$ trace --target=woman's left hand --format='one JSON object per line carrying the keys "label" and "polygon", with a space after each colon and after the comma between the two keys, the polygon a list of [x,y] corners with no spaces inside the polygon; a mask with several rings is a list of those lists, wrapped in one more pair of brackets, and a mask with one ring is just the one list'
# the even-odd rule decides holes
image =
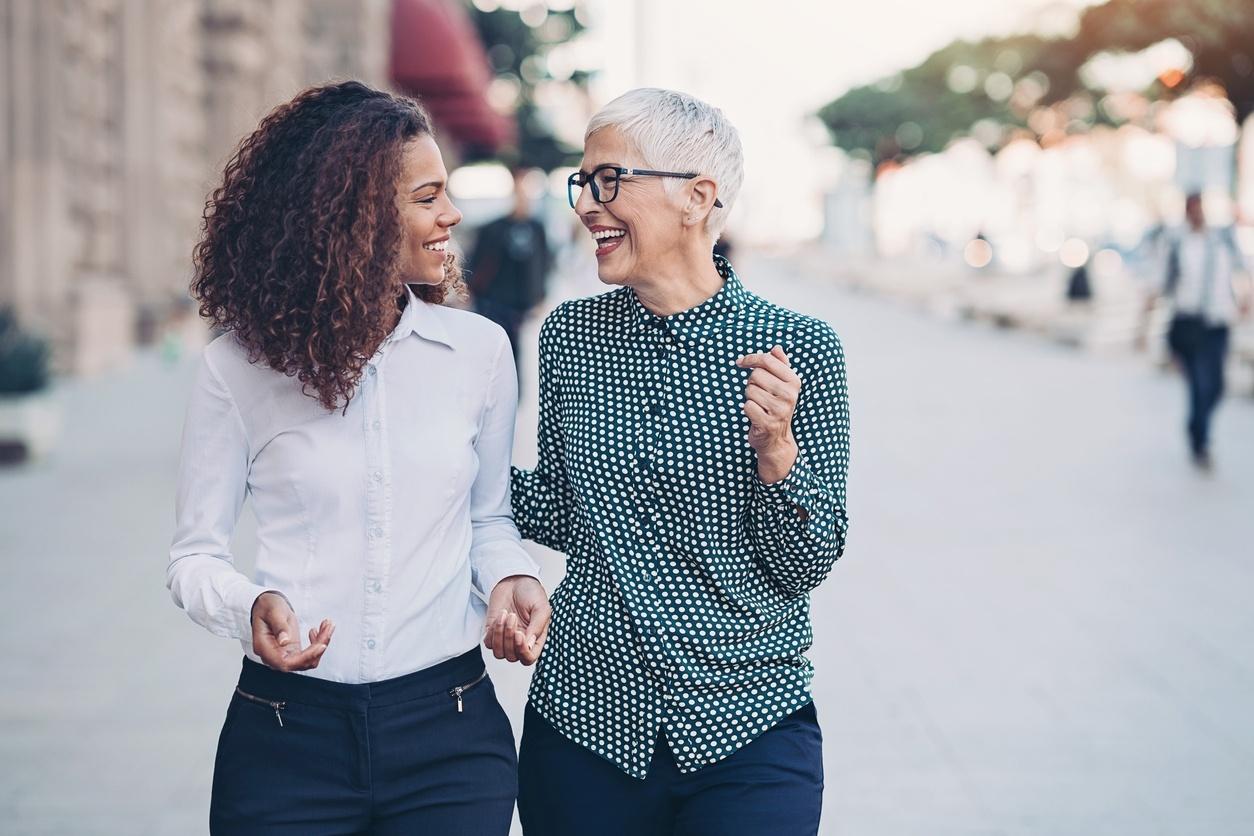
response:
{"label": "woman's left hand", "polygon": [[538,580],[529,576],[510,576],[497,583],[489,598],[484,645],[494,652],[495,658],[531,665],[538,660],[546,638],[552,614],[544,588]]}
{"label": "woman's left hand", "polygon": [[750,421],[748,442],[758,455],[760,477],[767,483],[779,481],[787,475],[796,459],[797,449],[792,433],[792,420],[801,390],[801,380],[791,367],[787,355],[778,344],[768,353],[759,353],[742,356],[736,361],[737,367],[753,369],[746,383],[744,411]]}

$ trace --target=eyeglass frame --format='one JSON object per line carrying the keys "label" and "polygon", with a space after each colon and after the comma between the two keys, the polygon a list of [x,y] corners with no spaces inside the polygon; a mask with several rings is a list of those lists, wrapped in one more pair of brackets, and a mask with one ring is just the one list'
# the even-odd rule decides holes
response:
{"label": "eyeglass frame", "polygon": [[[702,176],[697,172],[673,172],[630,168],[612,164],[604,164],[596,167],[586,174],[581,171],[574,172],[567,179],[568,201],[573,210],[578,200],[571,188],[577,186],[581,195],[583,188],[592,186],[594,201],[600,205],[605,205],[617,198],[622,176],[647,176],[670,177],[685,179],[692,179]],[[606,170],[616,171],[616,183],[613,197],[603,202],[600,198],[600,189],[596,186],[594,178],[597,173]],[[723,208],[721,201],[716,198],[714,202],[714,208]],[[576,180],[582,176],[582,184]]]}

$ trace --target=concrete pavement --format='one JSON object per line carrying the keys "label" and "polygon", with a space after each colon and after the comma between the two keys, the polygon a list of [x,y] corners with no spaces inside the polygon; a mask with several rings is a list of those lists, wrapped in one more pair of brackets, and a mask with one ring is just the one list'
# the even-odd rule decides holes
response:
{"label": "concrete pavement", "polygon": [[[1254,577],[1254,401],[1229,399],[1218,414],[1215,475],[1201,478],[1189,468],[1183,438],[1181,385],[1133,358],[1087,355],[1027,335],[938,320],[791,273],[786,263],[738,262],[747,284],[777,302],[831,319],[846,342],[854,419],[849,552],[814,598],[817,705],[826,740],[825,836],[917,834],[1246,834],[1254,831],[1254,607],[1250,606]],[[172,483],[189,368],[142,357],[126,374],[66,386],[66,434],[54,459],[0,475],[0,543],[5,581],[0,587],[0,832],[19,834],[203,834],[216,735],[238,666],[238,646],[208,635],[173,607],[161,582],[171,525]],[[519,724],[528,671],[493,662],[492,672],[511,718]],[[534,459],[534,405],[520,410],[517,460],[525,465]],[[561,576],[561,558],[538,549],[550,586]],[[246,513],[237,551],[247,556],[252,540]]]}

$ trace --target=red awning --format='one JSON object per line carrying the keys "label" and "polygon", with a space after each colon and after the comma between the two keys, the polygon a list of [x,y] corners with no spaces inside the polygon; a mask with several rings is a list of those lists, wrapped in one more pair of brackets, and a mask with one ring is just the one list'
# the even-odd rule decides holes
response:
{"label": "red awning", "polygon": [[494,111],[487,102],[487,90],[492,78],[489,60],[465,8],[453,0],[393,0],[390,67],[391,78],[398,88],[421,99],[432,115],[438,128],[462,144],[493,150],[515,141],[516,133],[514,121]]}

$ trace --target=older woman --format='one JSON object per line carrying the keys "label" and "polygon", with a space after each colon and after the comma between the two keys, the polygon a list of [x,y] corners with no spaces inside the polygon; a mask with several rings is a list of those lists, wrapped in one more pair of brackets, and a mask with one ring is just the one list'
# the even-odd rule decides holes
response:
{"label": "older woman", "polygon": [[742,153],[737,133],[719,110],[682,93],[647,88],[626,93],[597,114],[587,128],[582,169],[570,178],[571,203],[596,242],[599,278],[619,289],[594,298],[566,302],[549,315],[540,335],[540,457],[535,470],[512,472],[514,515],[523,536],[567,553],[569,573],[552,597],[553,623],[532,684],[520,757],[520,812],[525,831],[536,834],[815,834],[823,784],[820,732],[811,698],[809,595],[844,551],[848,418],[844,365],[839,338],[827,324],[778,307],[747,291],[726,261],[711,251],[742,182]]}

